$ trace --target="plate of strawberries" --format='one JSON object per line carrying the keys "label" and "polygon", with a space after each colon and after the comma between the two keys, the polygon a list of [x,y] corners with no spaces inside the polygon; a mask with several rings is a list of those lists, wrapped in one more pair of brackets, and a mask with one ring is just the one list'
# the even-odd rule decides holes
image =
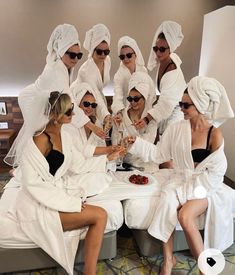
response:
{"label": "plate of strawberries", "polygon": [[154,181],[154,179],[152,175],[139,173],[134,173],[136,174],[129,174],[126,179],[127,182],[130,183],[138,185],[148,185],[153,183]]}

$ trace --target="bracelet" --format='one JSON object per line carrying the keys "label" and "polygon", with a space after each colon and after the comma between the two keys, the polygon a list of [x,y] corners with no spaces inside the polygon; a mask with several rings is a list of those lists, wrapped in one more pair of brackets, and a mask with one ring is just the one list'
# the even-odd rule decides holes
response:
{"label": "bracelet", "polygon": [[144,120],[147,125],[148,125],[150,121],[149,121],[148,117],[144,117]]}

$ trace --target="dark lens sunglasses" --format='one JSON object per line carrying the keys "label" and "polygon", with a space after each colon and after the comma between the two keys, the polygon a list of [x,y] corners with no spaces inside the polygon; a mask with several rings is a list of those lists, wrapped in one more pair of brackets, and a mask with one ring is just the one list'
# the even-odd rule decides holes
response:
{"label": "dark lens sunglasses", "polygon": [[126,56],[128,59],[131,59],[133,54],[135,53],[133,52],[131,53],[123,54],[119,55],[120,60],[124,60]]}
{"label": "dark lens sunglasses", "polygon": [[72,102],[71,108],[67,110],[64,114],[64,115],[68,116],[68,117],[72,115],[74,107],[74,105]]}
{"label": "dark lens sunglasses", "polygon": [[168,49],[170,48],[168,47],[161,47],[155,46],[154,45],[153,50],[156,54],[158,50],[162,53],[163,53]]}
{"label": "dark lens sunglasses", "polygon": [[191,106],[195,104],[184,102],[179,102],[179,104],[180,108],[187,109]]}
{"label": "dark lens sunglasses", "polygon": [[78,57],[76,58],[80,60],[82,58],[83,54],[82,52],[77,53],[73,52],[66,51],[65,53],[68,55],[69,55],[70,59],[76,59],[74,58]]}
{"label": "dark lens sunglasses", "polygon": [[109,49],[101,50],[103,49],[95,49],[95,50],[97,54],[98,55],[102,55],[104,53],[105,56],[109,55],[110,51]]}
{"label": "dark lens sunglasses", "polygon": [[133,96],[135,97],[128,96],[127,99],[131,104],[132,101],[137,102],[142,98],[144,97],[142,96],[137,97],[139,96]]}
{"label": "dark lens sunglasses", "polygon": [[84,101],[83,104],[84,107],[88,107],[91,106],[94,110],[97,106],[97,103],[93,103],[95,102],[91,103],[87,101]]}

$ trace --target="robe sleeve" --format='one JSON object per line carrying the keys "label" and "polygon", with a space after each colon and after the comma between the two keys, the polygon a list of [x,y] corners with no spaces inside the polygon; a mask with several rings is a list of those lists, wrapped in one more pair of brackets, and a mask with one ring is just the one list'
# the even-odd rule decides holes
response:
{"label": "robe sleeve", "polygon": [[174,109],[182,98],[184,90],[186,86],[185,80],[184,79],[180,68],[176,69],[167,73],[162,77],[160,90],[161,92],[160,96],[156,105],[150,110],[148,112],[155,120],[158,123],[164,119],[165,119],[169,118]]}
{"label": "robe sleeve", "polygon": [[58,211],[65,212],[81,212],[81,199],[79,196],[75,196],[67,194],[63,189],[58,187],[53,184],[55,179],[52,175],[50,181],[43,180],[32,166],[29,158],[25,157],[22,161],[22,176],[23,188],[27,190],[30,195],[37,201],[43,205],[47,207]]}
{"label": "robe sleeve", "polygon": [[123,90],[125,79],[119,70],[115,75],[114,78],[114,91],[113,102],[111,108],[114,114],[118,114],[117,113],[125,108],[124,101],[124,92]]}
{"label": "robe sleeve", "polygon": [[155,146],[154,144],[142,139],[138,137],[136,139],[129,152],[134,155],[143,159],[144,162],[147,162],[152,161],[158,164],[168,161],[172,158],[171,153],[171,131],[168,129],[171,127],[168,127],[161,138],[161,140]]}

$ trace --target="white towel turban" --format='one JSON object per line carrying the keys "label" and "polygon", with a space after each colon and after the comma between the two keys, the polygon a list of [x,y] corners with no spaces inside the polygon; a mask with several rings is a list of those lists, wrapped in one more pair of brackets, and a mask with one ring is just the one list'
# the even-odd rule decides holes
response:
{"label": "white towel turban", "polygon": [[118,55],[120,55],[121,48],[124,46],[127,46],[133,49],[136,55],[136,64],[141,65],[139,66],[144,66],[144,60],[141,52],[138,46],[136,41],[132,38],[128,36],[124,36],[120,38],[118,42]]}
{"label": "white towel turban", "polygon": [[152,71],[154,67],[155,67],[157,63],[156,59],[156,55],[153,50],[153,48],[156,44],[157,39],[160,33],[164,33],[166,40],[169,46],[170,50],[171,53],[175,51],[177,47],[179,47],[184,37],[182,33],[181,26],[177,23],[173,21],[164,21],[158,28],[154,36],[151,49],[147,67],[148,67],[148,69]]}
{"label": "white towel turban", "polygon": [[82,83],[80,82],[76,82],[76,84],[71,87],[71,91],[76,104],[79,106],[82,99],[88,90],[88,92],[90,92],[95,98],[95,95],[94,95],[92,87],[87,83],[83,82]]}
{"label": "white towel turban", "polygon": [[90,30],[86,32],[84,43],[83,45],[86,50],[89,51],[89,57],[91,57],[93,53],[95,48],[103,41],[107,42],[107,43],[110,47],[110,33],[107,27],[103,24],[96,24],[98,25],[94,25]]}
{"label": "white towel turban", "polygon": [[232,109],[224,87],[216,79],[202,76],[197,76],[192,78],[188,84],[188,93],[191,99],[200,113],[205,115],[208,120],[212,120],[214,125],[217,127],[221,125],[226,119],[234,117],[234,113]]}
{"label": "white towel turban", "polygon": [[155,91],[154,84],[151,78],[147,73],[143,72],[136,72],[132,74],[129,82],[128,89],[129,93],[134,87],[139,93],[141,93],[145,99],[145,108],[149,109],[153,106],[152,105],[156,98],[155,97]]}
{"label": "white towel turban", "polygon": [[47,58],[47,63],[53,62],[57,59],[62,57],[69,48],[76,44],[80,45],[80,43],[78,33],[76,29],[73,25],[68,24],[64,24],[62,25],[58,25],[54,30],[52,33],[47,46],[48,53]]}

